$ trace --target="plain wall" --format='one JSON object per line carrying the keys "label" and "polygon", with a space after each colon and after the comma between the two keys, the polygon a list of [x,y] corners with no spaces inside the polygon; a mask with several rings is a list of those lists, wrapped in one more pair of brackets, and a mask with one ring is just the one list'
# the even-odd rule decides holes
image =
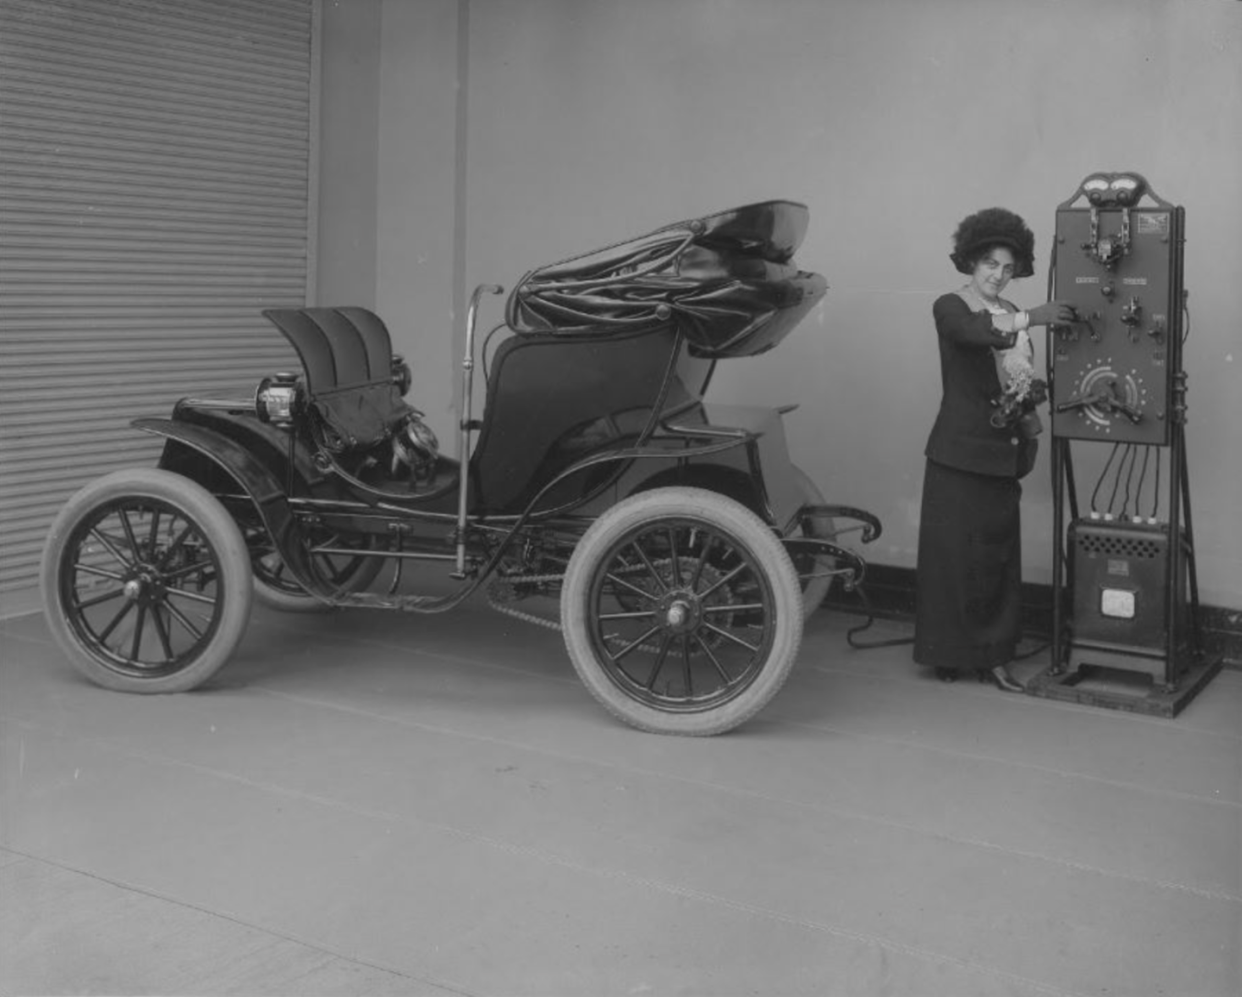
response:
{"label": "plain wall", "polygon": [[460,362],[454,334],[460,278],[457,199],[465,193],[459,186],[458,147],[458,5],[456,0],[384,0],[380,68],[379,206],[376,305],[391,330],[397,350],[405,354],[414,371],[413,404],[424,411],[447,452],[454,453],[453,385]]}
{"label": "plain wall", "polygon": [[[1091,171],[1135,169],[1187,212],[1186,281],[1190,294],[1188,455],[1202,597],[1209,603],[1242,608],[1242,535],[1232,520],[1242,501],[1242,460],[1234,427],[1242,420],[1236,316],[1242,164],[1242,5],[1226,0],[885,0],[468,0],[383,1],[380,64],[377,307],[417,356],[416,391],[443,438],[458,360],[446,334],[461,335],[465,290],[481,281],[511,284],[526,270],[682,219],[773,196],[803,201],[811,207],[811,228],[797,261],[825,275],[831,288],[822,305],[772,354],[720,364],[712,394],[718,401],[801,405],[787,420],[792,453],[831,500],[868,507],[885,521],[885,535],[866,552],[875,563],[914,566],[924,443],[941,392],[930,303],[964,281],[949,264],[950,236],[962,215],[998,203],[1023,214],[1037,235],[1037,275],[1009,288],[1019,306],[1043,301],[1055,209]],[[1052,507],[1046,447],[1024,498],[1025,578],[1051,581]],[[1092,484],[1101,447],[1075,447],[1080,479]],[[498,298],[480,318],[483,329],[500,317]]]}
{"label": "plain wall", "polygon": [[320,102],[318,177],[318,230],[315,304],[354,305],[374,309],[376,292],[379,90],[381,0],[324,0],[321,5]]}

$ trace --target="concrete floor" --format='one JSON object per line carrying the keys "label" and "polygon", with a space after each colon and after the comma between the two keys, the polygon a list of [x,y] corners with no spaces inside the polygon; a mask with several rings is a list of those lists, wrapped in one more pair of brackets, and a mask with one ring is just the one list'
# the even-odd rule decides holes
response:
{"label": "concrete floor", "polygon": [[[840,616],[816,614],[792,681],[761,717],[730,735],[704,740],[648,736],[615,723],[579,685],[556,634],[470,606],[438,618],[362,612],[307,618],[257,612],[238,655],[207,689],[167,698],[109,693],[81,681],[53,646],[39,615],[0,622],[0,992],[5,994],[708,995],[1239,995],[1242,983],[1242,673],[1225,671],[1174,721],[1014,695],[973,683],[940,684],[910,663],[908,647],[851,652]],[[881,624],[867,636],[902,634]]]}

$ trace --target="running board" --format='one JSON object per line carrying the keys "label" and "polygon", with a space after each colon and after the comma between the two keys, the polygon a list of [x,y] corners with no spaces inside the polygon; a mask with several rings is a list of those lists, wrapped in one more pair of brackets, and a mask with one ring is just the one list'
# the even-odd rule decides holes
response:
{"label": "running board", "polygon": [[428,614],[442,612],[454,608],[474,589],[469,586],[463,589],[446,596],[434,596],[411,594],[390,595],[366,592],[343,593],[330,597],[330,604],[335,607],[392,610]]}

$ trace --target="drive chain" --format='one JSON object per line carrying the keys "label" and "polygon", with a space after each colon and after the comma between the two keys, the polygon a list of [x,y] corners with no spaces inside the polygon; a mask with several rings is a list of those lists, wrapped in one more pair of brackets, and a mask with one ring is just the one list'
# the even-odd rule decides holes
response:
{"label": "drive chain", "polygon": [[516,584],[535,584],[549,582],[562,582],[564,574],[545,574],[543,575],[512,575],[497,579],[487,588],[487,597],[489,606],[498,612],[511,617],[557,631],[563,630],[559,621],[551,619],[518,609],[510,604],[499,592]]}

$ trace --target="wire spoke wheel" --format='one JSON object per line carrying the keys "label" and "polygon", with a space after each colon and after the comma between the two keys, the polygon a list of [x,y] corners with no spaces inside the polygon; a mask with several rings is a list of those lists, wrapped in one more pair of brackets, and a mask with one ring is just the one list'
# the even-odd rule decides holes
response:
{"label": "wire spoke wheel", "polygon": [[643,493],[615,506],[596,521],[576,549],[562,593],[562,614],[570,656],[589,689],[612,711],[639,728],[667,733],[712,734],[734,727],[757,712],[782,685],[795,658],[801,634],[801,594],[793,567],[775,535],[751,512],[728,498],[699,489],[669,488]]}
{"label": "wire spoke wheel", "polygon": [[754,678],[771,645],[771,628],[766,624],[775,615],[774,594],[752,556],[719,530],[692,521],[668,520],[652,526],[638,526],[626,534],[605,556],[603,570],[597,573],[591,593],[592,645],[611,678],[641,701],[665,710],[705,710],[738,694]]}
{"label": "wire spoke wheel", "polygon": [[248,618],[251,590],[240,533],[221,505],[198,485],[169,472],[145,470],[112,474],[86,487],[69,501],[53,525],[44,553],[43,580],[44,599],[51,631],[77,667],[98,684],[127,691],[182,691],[201,682],[224,662],[241,636]]}

